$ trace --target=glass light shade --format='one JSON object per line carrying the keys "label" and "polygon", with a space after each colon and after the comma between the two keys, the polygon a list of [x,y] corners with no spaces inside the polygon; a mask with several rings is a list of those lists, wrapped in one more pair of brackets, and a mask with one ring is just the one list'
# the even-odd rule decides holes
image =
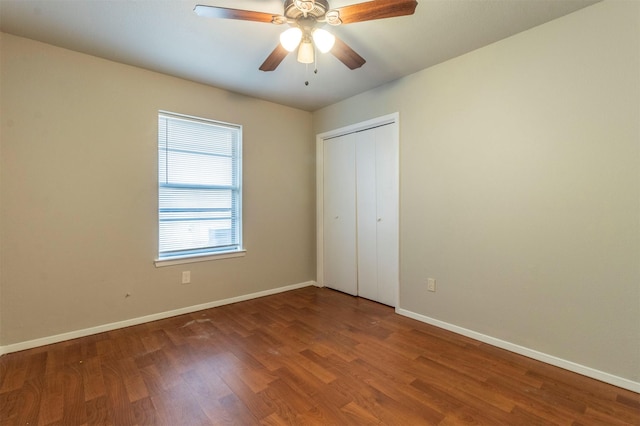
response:
{"label": "glass light shade", "polygon": [[280,43],[287,51],[291,52],[296,49],[300,42],[302,38],[302,31],[298,28],[290,28],[282,33],[280,36]]}
{"label": "glass light shade", "polygon": [[314,62],[314,48],[311,42],[307,39],[301,43],[298,52],[298,56],[297,58],[298,62],[309,64]]}
{"label": "glass light shade", "polygon": [[335,42],[335,38],[332,34],[325,30],[321,29],[316,29],[313,33],[313,39],[315,44],[322,53],[325,53],[331,50]]}

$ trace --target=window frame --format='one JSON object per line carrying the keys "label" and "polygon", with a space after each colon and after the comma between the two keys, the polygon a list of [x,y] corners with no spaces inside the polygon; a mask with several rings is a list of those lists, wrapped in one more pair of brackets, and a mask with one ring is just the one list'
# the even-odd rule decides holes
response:
{"label": "window frame", "polygon": [[[243,143],[242,134],[242,125],[234,124],[206,118],[181,114],[163,110],[159,110],[156,117],[158,121],[157,148],[158,155],[156,159],[157,171],[156,175],[158,192],[156,199],[158,203],[156,207],[157,217],[157,237],[156,258],[154,262],[156,267],[180,264],[232,258],[244,256],[246,252],[243,245],[243,230],[242,201],[243,196],[242,177],[242,147]],[[236,167],[236,176],[234,176],[237,181],[237,193],[236,214],[231,217],[238,217],[236,222],[238,238],[237,245],[230,249],[189,249],[181,250],[185,252],[191,251],[191,253],[179,253],[175,255],[168,255],[162,256],[160,250],[160,235],[161,218],[160,201],[161,193],[160,189],[162,184],[160,177],[161,147],[160,120],[164,117],[170,119],[190,121],[210,125],[235,129],[238,137],[235,159]],[[198,189],[196,184],[193,189]]]}

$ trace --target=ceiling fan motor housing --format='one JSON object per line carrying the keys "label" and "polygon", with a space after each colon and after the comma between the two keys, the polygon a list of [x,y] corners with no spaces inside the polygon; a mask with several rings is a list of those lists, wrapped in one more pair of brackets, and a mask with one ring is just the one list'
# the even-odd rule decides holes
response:
{"label": "ceiling fan motor housing", "polygon": [[328,1],[324,0],[285,0],[284,5],[284,14],[288,19],[295,20],[310,16],[318,20],[322,20],[329,9]]}

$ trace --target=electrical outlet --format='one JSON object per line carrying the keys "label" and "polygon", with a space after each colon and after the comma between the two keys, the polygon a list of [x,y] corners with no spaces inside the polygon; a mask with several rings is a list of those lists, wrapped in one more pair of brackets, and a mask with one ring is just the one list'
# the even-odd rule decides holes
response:
{"label": "electrical outlet", "polygon": [[182,274],[182,284],[189,284],[191,281],[190,271],[183,271]]}
{"label": "electrical outlet", "polygon": [[437,291],[436,290],[436,280],[433,278],[428,278],[427,281],[427,290],[433,292]]}

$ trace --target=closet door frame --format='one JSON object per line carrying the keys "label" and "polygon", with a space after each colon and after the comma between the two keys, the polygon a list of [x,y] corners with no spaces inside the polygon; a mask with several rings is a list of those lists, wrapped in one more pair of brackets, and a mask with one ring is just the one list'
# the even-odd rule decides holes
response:
{"label": "closet door frame", "polygon": [[[324,141],[333,138],[356,132],[390,124],[393,125],[394,136],[398,142],[399,149],[399,113],[396,112],[326,132],[316,135],[316,239],[317,237],[316,281],[318,286],[324,287],[324,228],[323,223],[324,219]],[[399,276],[397,282],[398,284],[395,290],[395,306],[396,312],[399,308]],[[399,163],[396,169],[399,175]],[[397,234],[399,239],[399,228]],[[399,262],[399,251],[397,254]],[[399,209],[399,202],[396,208]],[[397,216],[399,219],[399,211]]]}

